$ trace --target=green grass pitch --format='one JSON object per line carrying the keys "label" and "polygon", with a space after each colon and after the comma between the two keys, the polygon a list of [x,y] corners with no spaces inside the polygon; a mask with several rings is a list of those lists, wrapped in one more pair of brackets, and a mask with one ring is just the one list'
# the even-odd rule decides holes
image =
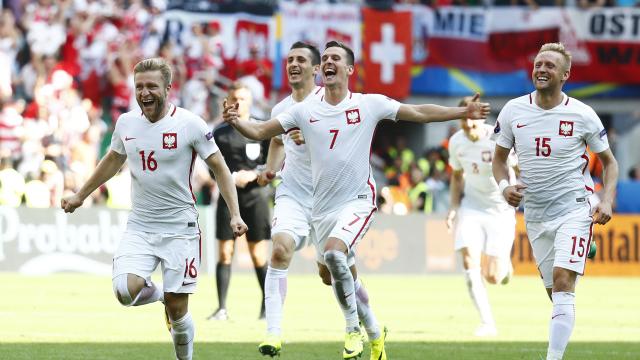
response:
{"label": "green grass pitch", "polygon": [[[165,327],[160,303],[130,309],[120,306],[114,298],[109,277],[67,274],[38,277],[27,277],[14,274],[0,274],[3,292],[0,298],[0,360],[59,359],[63,360],[134,359],[174,359],[170,337]],[[544,359],[551,305],[537,277],[516,276],[508,286],[489,286],[489,293],[500,335],[488,340],[471,336],[479,319],[468,297],[462,276],[396,276],[362,275],[378,318],[390,329],[387,345],[389,359],[407,360],[414,359]],[[587,278],[579,280],[577,295],[577,314],[576,327],[564,359],[640,359],[640,278]],[[195,359],[238,360],[263,359],[256,349],[265,331],[265,322],[257,320],[259,309],[259,291],[254,274],[235,274],[232,279],[228,303],[231,319],[227,322],[206,321],[206,317],[216,306],[214,278],[201,277],[198,291],[191,299],[191,311],[196,322]],[[285,342],[281,359],[323,360],[340,359],[344,325],[340,310],[329,287],[323,286],[317,276],[292,274],[290,278],[283,325]],[[366,344],[363,359],[368,359],[369,351]]]}

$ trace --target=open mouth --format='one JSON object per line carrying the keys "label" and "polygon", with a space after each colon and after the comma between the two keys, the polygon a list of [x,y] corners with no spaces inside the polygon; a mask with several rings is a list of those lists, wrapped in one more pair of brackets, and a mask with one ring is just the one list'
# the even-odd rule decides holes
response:
{"label": "open mouth", "polygon": [[301,75],[301,73],[300,69],[296,68],[293,68],[289,70],[289,75],[292,76]]}
{"label": "open mouth", "polygon": [[550,79],[546,76],[537,76],[536,78],[536,82],[540,83],[544,83],[543,84],[548,82],[549,80]]}
{"label": "open mouth", "polygon": [[155,102],[153,99],[146,99],[148,100],[143,100],[141,101],[143,108],[147,109],[151,109],[154,106]]}
{"label": "open mouth", "polygon": [[324,75],[327,80],[331,80],[331,79],[335,78],[336,72],[337,71],[333,68],[325,68],[324,73]]}

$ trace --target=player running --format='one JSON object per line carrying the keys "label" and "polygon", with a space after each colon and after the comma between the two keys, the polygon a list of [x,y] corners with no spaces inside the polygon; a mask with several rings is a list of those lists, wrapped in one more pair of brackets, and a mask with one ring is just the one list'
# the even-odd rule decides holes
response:
{"label": "player running", "polygon": [[[270,267],[267,273],[266,295],[267,323],[267,338],[257,347],[263,355],[275,356],[279,354],[282,348],[281,329],[281,322],[287,287],[287,270],[295,250],[304,246],[305,240],[310,236],[311,210],[313,198],[313,192],[310,160],[308,151],[298,130],[294,130],[280,137],[272,137],[267,162],[267,168],[258,179],[260,184],[267,185],[275,175],[277,169],[282,167],[281,174],[282,181],[277,189],[272,233],[273,245]],[[309,97],[323,97],[324,89],[315,85],[315,78],[320,62],[320,53],[314,46],[301,42],[295,42],[288,54],[286,67],[289,83],[292,88],[292,94],[276,105],[272,111],[272,117],[276,116],[297,103]],[[384,351],[384,337],[380,336],[380,326],[369,304],[369,296],[360,279],[356,277],[355,284],[358,316],[367,333],[377,360]],[[325,264],[318,262],[320,276],[326,285],[331,285],[331,276]],[[350,268],[354,275],[357,271],[354,263]]]}
{"label": "player running", "polygon": [[[255,139],[266,139],[296,128],[302,130],[310,153],[313,183],[312,230],[315,235],[319,261],[327,266],[336,298],[343,312],[346,324],[345,342],[343,352],[343,359],[352,359],[360,356],[364,350],[359,328],[356,302],[354,276],[348,267],[355,262],[355,249],[369,227],[376,209],[376,192],[374,180],[370,175],[369,153],[374,131],[379,121],[384,119],[405,120],[424,123],[462,118],[484,118],[489,112],[489,105],[472,101],[466,108],[461,107],[451,108],[434,105],[406,105],[381,95],[352,93],[348,89],[348,77],[354,73],[354,52],[342,43],[332,41],[327,43],[321,59],[322,76],[325,87],[325,95],[317,99],[313,98],[292,107],[275,118],[263,123],[243,123],[238,121],[235,106],[225,106],[223,118],[247,137]],[[380,358],[386,358],[386,354],[380,354]]]}
{"label": "player running", "polygon": [[[171,86],[172,73],[169,65],[161,57],[142,60],[134,68],[136,99],[143,112],[131,111],[120,116],[113,133],[110,150],[100,162],[91,177],[76,194],[62,199],[61,205],[65,212],[73,212],[97,188],[115,175],[126,160],[132,176],[132,210],[129,216],[126,230],[114,256],[113,265],[113,292],[123,306],[138,306],[160,301],[164,303],[169,319],[176,357],[180,360],[192,359],[195,328],[188,306],[188,295],[195,292],[201,258],[201,237],[197,219],[198,215],[195,205],[195,197],[191,191],[191,177],[196,154],[202,158],[213,171],[231,213],[230,225],[235,235],[239,236],[246,232],[247,228],[240,216],[236,192],[230,172],[204,120],[192,113],[167,102],[167,96]],[[162,290],[152,282],[150,276],[160,263],[163,276]]]}
{"label": "player running", "polygon": [[[463,118],[461,122],[461,129],[449,139],[449,163],[453,170],[450,185],[451,206],[447,218],[447,226],[455,231],[455,249],[461,256],[469,294],[481,318],[481,323],[475,332],[475,336],[496,336],[497,332],[487,293],[483,279],[492,284],[500,283],[505,284],[510,280],[512,269],[510,258],[515,232],[515,209],[504,200],[492,175],[492,161],[495,144],[493,129],[482,120],[475,120]],[[465,97],[458,105],[466,106],[472,97]],[[511,169],[510,174],[511,183],[515,183],[515,173]],[[483,253],[486,260],[486,266],[481,267]]]}
{"label": "player running", "polygon": [[[591,241],[593,224],[605,224],[610,220],[618,175],[618,165],[609,147],[607,136],[601,121],[592,108],[562,92],[562,88],[570,75],[571,55],[561,43],[549,43],[543,45],[535,58],[532,76],[535,92],[510,100],[501,111],[494,131],[500,135],[496,143],[493,165],[494,176],[505,199],[511,206],[517,206],[524,199],[526,229],[544,285],[553,304],[550,325],[547,360],[562,359],[575,323],[575,288],[577,276],[584,274]],[[604,172],[604,188],[600,203],[592,207],[588,198],[593,192],[593,184],[588,168],[587,145],[602,161]],[[508,181],[508,155],[511,148],[515,148],[521,171],[522,184],[510,185]]]}

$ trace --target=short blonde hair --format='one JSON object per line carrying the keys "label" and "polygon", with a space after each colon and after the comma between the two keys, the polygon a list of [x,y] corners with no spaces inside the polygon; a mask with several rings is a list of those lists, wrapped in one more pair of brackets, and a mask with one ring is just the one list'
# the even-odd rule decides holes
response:
{"label": "short blonde hair", "polygon": [[570,70],[572,57],[571,53],[565,49],[565,45],[559,42],[557,43],[547,43],[542,45],[538,53],[539,54],[543,52],[548,51],[556,52],[562,55],[564,59],[566,67],[566,70]]}
{"label": "short blonde hair", "polygon": [[160,71],[165,85],[170,85],[172,81],[172,70],[170,65],[162,58],[157,57],[155,58],[151,58],[145,59],[137,63],[134,68],[134,74],[151,71]]}

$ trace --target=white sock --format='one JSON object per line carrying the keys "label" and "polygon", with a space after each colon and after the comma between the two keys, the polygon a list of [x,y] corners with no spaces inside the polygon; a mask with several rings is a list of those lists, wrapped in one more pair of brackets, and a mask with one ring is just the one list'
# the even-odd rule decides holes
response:
{"label": "white sock", "polygon": [[489,304],[487,292],[481,275],[480,268],[473,268],[465,271],[466,282],[470,296],[479,313],[482,323],[491,325],[495,324],[492,314],[490,304]]}
{"label": "white sock", "polygon": [[370,341],[379,338],[381,334],[378,322],[369,304],[369,296],[360,279],[357,278],[354,285],[355,289],[357,308],[359,320],[361,321],[364,326]]}
{"label": "white sock", "polygon": [[561,359],[568,343],[575,323],[575,293],[567,292],[552,292],[553,309],[549,329],[549,343],[547,355],[547,359]]}
{"label": "white sock", "polygon": [[340,251],[334,250],[325,251],[324,258],[332,277],[332,286],[337,300],[343,312],[346,324],[346,332],[359,331],[358,316],[353,276],[347,264],[347,256]]}
{"label": "white sock", "polygon": [[132,301],[131,306],[139,306],[151,303],[158,301],[164,301],[164,295],[163,291],[154,284],[150,279],[146,279],[146,287],[142,288],[134,300]]}
{"label": "white sock", "polygon": [[190,313],[188,311],[181,319],[172,321],[171,333],[173,340],[176,356],[178,360],[191,360],[193,355],[193,343],[195,332],[195,326]]}
{"label": "white sock", "polygon": [[267,332],[272,335],[281,336],[281,323],[283,315],[283,305],[286,297],[287,289],[287,269],[276,269],[269,266],[267,271],[265,283],[265,301],[267,328]]}

